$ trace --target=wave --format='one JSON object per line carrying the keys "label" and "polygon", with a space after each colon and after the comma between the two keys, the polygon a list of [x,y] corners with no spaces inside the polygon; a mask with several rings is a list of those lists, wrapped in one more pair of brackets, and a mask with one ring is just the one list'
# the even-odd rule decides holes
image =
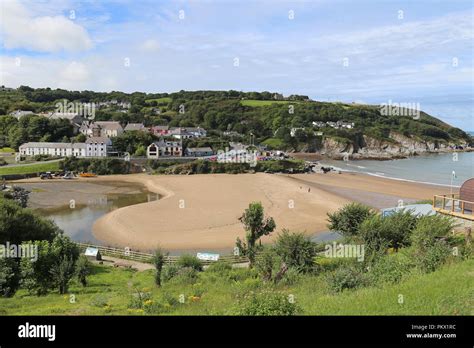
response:
{"label": "wave", "polygon": [[373,176],[380,177],[393,180],[402,181],[408,182],[425,184],[438,186],[447,187],[454,187],[459,188],[462,186],[458,185],[455,185],[443,184],[431,182],[414,180],[407,179],[394,177],[387,176],[386,177],[384,173],[377,173],[363,172],[357,172]]}

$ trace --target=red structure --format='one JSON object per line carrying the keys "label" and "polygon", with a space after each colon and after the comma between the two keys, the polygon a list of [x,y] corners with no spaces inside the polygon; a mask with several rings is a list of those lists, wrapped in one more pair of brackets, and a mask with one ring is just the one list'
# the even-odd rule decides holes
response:
{"label": "red structure", "polygon": [[460,195],[459,199],[465,201],[464,205],[464,209],[472,212],[474,207],[474,195],[474,178],[470,178],[472,179],[469,179],[463,183],[460,189]]}

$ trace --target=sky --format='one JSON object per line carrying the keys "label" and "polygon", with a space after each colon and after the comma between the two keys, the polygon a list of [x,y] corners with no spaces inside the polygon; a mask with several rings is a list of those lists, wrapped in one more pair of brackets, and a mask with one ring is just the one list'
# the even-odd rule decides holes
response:
{"label": "sky", "polygon": [[469,0],[398,0],[314,0],[310,1],[250,0],[189,0],[185,1],[105,0],[0,0],[0,85],[61,88],[72,90],[166,92],[185,90],[224,90],[263,91],[307,95],[314,100],[352,102],[373,104],[390,103],[419,103],[422,110],[464,130],[474,130],[473,2]]}

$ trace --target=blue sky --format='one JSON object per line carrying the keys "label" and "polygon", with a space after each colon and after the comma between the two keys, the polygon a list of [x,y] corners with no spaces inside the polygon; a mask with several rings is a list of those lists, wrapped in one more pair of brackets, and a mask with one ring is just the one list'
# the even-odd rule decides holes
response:
{"label": "blue sky", "polygon": [[421,109],[465,130],[474,130],[473,99],[473,9],[471,1],[458,0],[444,1],[325,0],[303,1],[255,0],[239,1],[227,0],[149,1],[1,0],[0,44],[0,84],[12,87],[23,85],[80,90],[166,92],[207,89],[218,90],[271,91],[286,94],[305,94],[315,100],[357,102],[374,104],[391,102],[419,103]]}

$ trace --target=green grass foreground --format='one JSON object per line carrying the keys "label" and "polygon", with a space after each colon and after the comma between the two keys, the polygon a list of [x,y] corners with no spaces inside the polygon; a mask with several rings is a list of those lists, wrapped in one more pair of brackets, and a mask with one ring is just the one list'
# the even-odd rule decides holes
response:
{"label": "green grass foreground", "polygon": [[59,171],[59,161],[56,162],[42,163],[26,164],[21,166],[9,167],[0,167],[0,175],[28,174],[35,173],[51,171]]}
{"label": "green grass foreground", "polygon": [[[68,295],[60,295],[53,293],[43,296],[29,295],[25,290],[21,290],[12,298],[0,298],[0,315],[144,315],[148,314],[167,315],[230,315],[238,313],[238,299],[245,294],[278,291],[293,297],[296,304],[300,309],[298,313],[305,315],[474,315],[474,258],[460,262],[448,263],[433,273],[425,274],[414,273],[398,284],[364,288],[356,290],[346,290],[338,294],[331,293],[327,287],[324,276],[303,276],[292,285],[288,286],[283,284],[273,287],[256,278],[254,272],[247,269],[235,269],[224,272],[200,272],[198,278],[194,284],[182,279],[173,279],[158,288],[154,285],[153,270],[141,272],[115,268],[108,266],[95,266],[87,287],[83,287],[75,281],[71,284]],[[145,303],[144,309],[129,308],[131,300],[137,292],[147,293],[150,297]],[[403,295],[403,303],[399,303],[400,295]],[[151,312],[146,308],[155,308]],[[183,302],[179,302],[180,295]]]}

